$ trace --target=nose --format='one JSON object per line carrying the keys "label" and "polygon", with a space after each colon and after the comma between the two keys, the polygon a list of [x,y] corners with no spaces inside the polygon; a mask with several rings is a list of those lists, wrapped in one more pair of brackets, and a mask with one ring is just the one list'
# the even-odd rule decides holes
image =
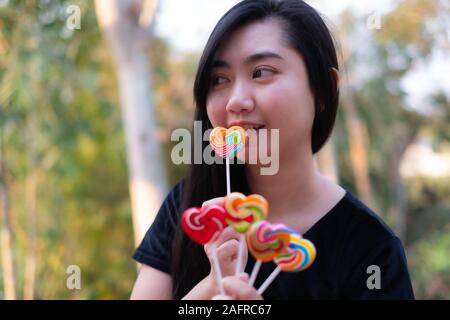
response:
{"label": "nose", "polygon": [[246,86],[245,84],[238,84],[236,83],[228,102],[226,106],[226,112],[232,113],[251,112],[254,108],[254,101],[250,90]]}

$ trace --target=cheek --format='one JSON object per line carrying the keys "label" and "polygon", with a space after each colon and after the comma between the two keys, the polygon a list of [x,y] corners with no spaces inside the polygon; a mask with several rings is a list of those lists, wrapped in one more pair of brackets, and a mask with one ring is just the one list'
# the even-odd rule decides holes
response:
{"label": "cheek", "polygon": [[262,96],[261,94],[260,110],[269,127],[273,129],[279,129],[279,133],[280,151],[286,148],[292,148],[295,144],[299,144],[309,143],[312,126],[314,119],[314,100],[310,90],[297,81],[291,79],[273,88]]}
{"label": "cheek", "polygon": [[212,97],[207,100],[207,114],[210,121],[213,126],[214,127],[221,126],[225,127],[227,123],[227,115],[225,106],[222,100],[216,97]]}
{"label": "cheek", "polygon": [[291,82],[274,86],[259,96],[260,97],[258,105],[260,106],[260,110],[269,127],[281,129],[285,128],[298,134],[302,131],[307,131],[311,129],[315,111],[314,110],[314,101],[311,93],[309,89],[305,89],[297,82],[295,87]]}

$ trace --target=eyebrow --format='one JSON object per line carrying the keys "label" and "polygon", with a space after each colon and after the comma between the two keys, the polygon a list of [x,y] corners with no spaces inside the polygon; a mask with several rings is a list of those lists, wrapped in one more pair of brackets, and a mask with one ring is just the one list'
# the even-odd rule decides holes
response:
{"label": "eyebrow", "polygon": [[[261,60],[269,58],[273,58],[283,60],[285,59],[278,54],[273,52],[268,51],[264,51],[262,52],[255,53],[249,56],[245,59],[244,64],[249,64],[254,63]],[[212,67],[212,68],[216,68],[221,67],[230,68],[230,67],[229,63],[223,60],[218,59],[213,62]]]}

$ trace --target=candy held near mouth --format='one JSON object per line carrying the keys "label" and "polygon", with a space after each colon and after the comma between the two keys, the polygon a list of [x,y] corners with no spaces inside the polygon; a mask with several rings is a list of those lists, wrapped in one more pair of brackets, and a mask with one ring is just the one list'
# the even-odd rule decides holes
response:
{"label": "candy held near mouth", "polygon": [[239,150],[245,145],[247,140],[247,136],[246,131],[241,127],[237,126],[233,126],[228,129],[221,127],[217,127],[213,129],[210,135],[210,144],[212,149],[221,157],[226,158],[230,158],[234,157]]}

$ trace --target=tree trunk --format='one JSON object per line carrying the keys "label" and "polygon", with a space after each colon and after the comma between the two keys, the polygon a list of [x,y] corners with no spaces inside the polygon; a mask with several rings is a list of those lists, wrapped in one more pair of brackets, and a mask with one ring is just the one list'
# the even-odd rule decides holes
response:
{"label": "tree trunk", "polygon": [[13,249],[14,245],[14,233],[10,222],[9,201],[8,188],[6,180],[6,170],[3,134],[3,128],[0,126],[0,202],[2,214],[1,215],[1,222],[2,222],[0,231],[3,273],[3,277],[5,300],[15,300],[17,296],[16,291],[16,287],[14,261],[14,253]]}
{"label": "tree trunk", "polygon": [[26,206],[28,227],[27,248],[24,275],[24,300],[31,300],[34,298],[35,276],[36,269],[37,241],[37,190],[38,176],[37,157],[35,137],[37,133],[36,127],[36,119],[32,113],[28,128],[28,145],[30,169],[26,185]]}
{"label": "tree trunk", "polygon": [[35,275],[36,270],[37,238],[37,226],[36,197],[37,175],[36,169],[33,169],[33,171],[27,180],[26,203],[28,219],[28,230],[27,249],[24,274],[24,300],[30,300],[34,299]]}
{"label": "tree trunk", "polygon": [[325,176],[333,182],[338,183],[339,177],[338,168],[336,162],[336,154],[335,150],[334,139],[332,135],[326,144],[322,148],[318,154],[316,158],[319,169],[322,173]]}
{"label": "tree trunk", "polygon": [[163,194],[167,192],[167,186],[165,168],[162,162],[162,154],[156,131],[151,83],[150,61],[146,51],[151,42],[153,23],[157,1],[109,0],[96,0],[96,11],[99,24],[103,31],[114,57],[118,74],[121,107],[126,139],[129,174],[129,187],[131,199],[135,246],[139,244],[148,228],[153,221],[161,203]]}
{"label": "tree trunk", "polygon": [[420,127],[420,122],[409,120],[406,125],[403,123],[396,124],[392,129],[390,135],[395,143],[391,145],[389,160],[389,178],[392,190],[394,200],[390,208],[390,213],[395,219],[395,229],[396,233],[402,240],[406,240],[408,200],[406,189],[402,178],[400,174],[400,166],[402,158],[409,145],[413,142],[417,135]]}
{"label": "tree trunk", "polygon": [[353,97],[350,86],[344,90],[345,98],[344,111],[348,135],[350,154],[350,159],[354,175],[358,194],[365,203],[374,210],[376,210],[372,192],[369,174],[367,150],[368,150],[368,136],[366,128],[363,125],[357,113],[353,100]]}

